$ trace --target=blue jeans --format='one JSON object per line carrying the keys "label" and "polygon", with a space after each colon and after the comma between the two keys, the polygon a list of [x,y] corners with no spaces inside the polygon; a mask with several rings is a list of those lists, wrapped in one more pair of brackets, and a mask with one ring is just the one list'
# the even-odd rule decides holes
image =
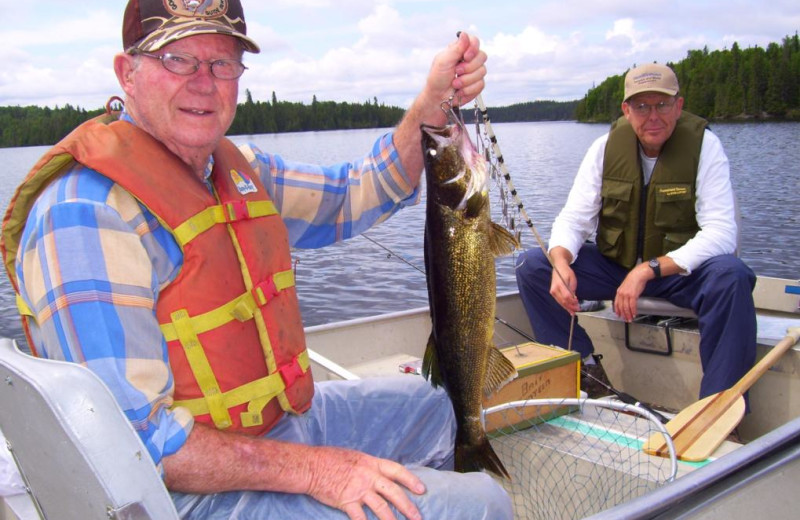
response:
{"label": "blue jeans", "polygon": [[[511,500],[501,486],[485,473],[457,473],[452,471],[455,422],[450,401],[444,391],[434,389],[421,376],[406,375],[397,377],[317,383],[311,410],[301,416],[286,416],[265,436],[274,439],[306,444],[346,447],[402,463],[423,481],[427,490],[423,495],[408,494],[426,520],[512,519]],[[171,494],[181,518],[202,519],[256,519],[260,520],[321,519],[347,519],[346,515],[317,501],[306,495],[248,491],[222,493],[210,495]],[[393,508],[397,519],[404,518]],[[365,508],[370,519],[376,518]]]}
{"label": "blue jeans", "polygon": [[[756,279],[754,272],[734,255],[721,255],[709,259],[687,276],[674,275],[652,280],[646,284],[642,296],[665,298],[676,305],[693,309],[697,315],[700,335],[700,355],[703,374],[700,391],[701,398],[730,388],[754,365],[756,351],[756,318],[752,293]],[[565,347],[569,338],[570,316],[549,293],[552,275],[552,268],[541,250],[537,248],[525,252],[517,260],[516,275],[519,291],[537,341]],[[629,270],[601,255],[595,244],[584,244],[572,266],[577,280],[576,296],[583,300],[613,300],[617,289],[627,275]],[[573,334],[573,348],[584,357],[593,352],[594,348],[588,335],[580,325],[576,325]]]}

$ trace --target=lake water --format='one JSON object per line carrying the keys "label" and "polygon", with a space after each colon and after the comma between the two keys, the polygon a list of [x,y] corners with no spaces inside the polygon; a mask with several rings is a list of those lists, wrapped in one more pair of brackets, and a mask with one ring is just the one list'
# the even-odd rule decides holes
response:
{"label": "lake water", "polygon": [[[423,204],[403,210],[363,236],[320,250],[294,252],[297,269],[297,284],[304,322],[307,326],[419,307],[427,305],[426,279],[419,270],[423,269],[424,200]],[[800,191],[800,123],[717,123],[712,127],[723,143],[730,160],[733,182],[739,201],[742,221],[741,256],[759,275],[793,278],[800,278],[800,231],[797,196]],[[552,221],[565,201],[573,179],[584,153],[593,140],[608,130],[606,125],[565,122],[494,124],[493,128],[512,178],[529,215],[544,238],[548,237]],[[355,158],[368,150],[374,140],[386,130],[365,130],[317,132],[234,137],[235,141],[253,141],[263,149],[286,157],[321,163],[327,163]],[[0,187],[0,206],[5,210],[14,188],[47,147],[0,149],[0,164],[4,165]],[[22,335],[9,282],[3,274],[0,280],[0,335],[20,339]],[[497,260],[498,293],[517,289],[513,271],[514,257]],[[526,249],[535,246],[533,235],[525,228],[521,239]],[[499,190],[494,188],[492,199],[495,213],[499,219]]]}

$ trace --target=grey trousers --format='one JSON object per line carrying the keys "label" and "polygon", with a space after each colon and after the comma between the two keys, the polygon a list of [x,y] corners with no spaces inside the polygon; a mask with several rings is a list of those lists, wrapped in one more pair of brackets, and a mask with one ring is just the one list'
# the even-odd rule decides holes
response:
{"label": "grey trousers", "polygon": [[[402,375],[397,377],[318,383],[311,410],[301,416],[286,416],[267,434],[269,438],[306,444],[335,446],[355,449],[375,456],[396,461],[410,468],[425,484],[427,491],[422,495],[408,494],[426,520],[499,520],[512,518],[512,505],[504,489],[485,473],[457,473],[452,471],[455,424],[451,405],[445,391],[433,389],[429,383],[418,375]],[[229,492],[210,495],[171,494],[181,518],[198,519],[273,519],[278,520],[301,519],[347,519],[346,514],[320,503],[306,495],[263,492]],[[404,518],[395,510],[395,517]],[[368,518],[376,518],[368,511]]]}

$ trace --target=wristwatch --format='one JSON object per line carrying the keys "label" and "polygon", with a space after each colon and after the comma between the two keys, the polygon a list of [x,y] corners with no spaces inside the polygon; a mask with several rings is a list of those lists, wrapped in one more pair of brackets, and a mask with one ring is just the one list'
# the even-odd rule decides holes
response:
{"label": "wristwatch", "polygon": [[653,258],[649,260],[649,267],[652,269],[654,273],[656,278],[660,278],[661,276],[661,267],[658,258]]}

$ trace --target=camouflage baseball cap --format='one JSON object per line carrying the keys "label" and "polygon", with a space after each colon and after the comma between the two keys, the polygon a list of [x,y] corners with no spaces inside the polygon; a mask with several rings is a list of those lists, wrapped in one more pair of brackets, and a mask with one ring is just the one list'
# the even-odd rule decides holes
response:
{"label": "camouflage baseball cap", "polygon": [[253,53],[261,52],[258,46],[251,38],[246,37],[246,25],[240,0],[129,0],[125,11],[123,25],[123,46],[126,52],[134,48],[147,52],[155,51],[170,43],[186,37],[201,34],[223,34],[238,37],[246,50]]}

